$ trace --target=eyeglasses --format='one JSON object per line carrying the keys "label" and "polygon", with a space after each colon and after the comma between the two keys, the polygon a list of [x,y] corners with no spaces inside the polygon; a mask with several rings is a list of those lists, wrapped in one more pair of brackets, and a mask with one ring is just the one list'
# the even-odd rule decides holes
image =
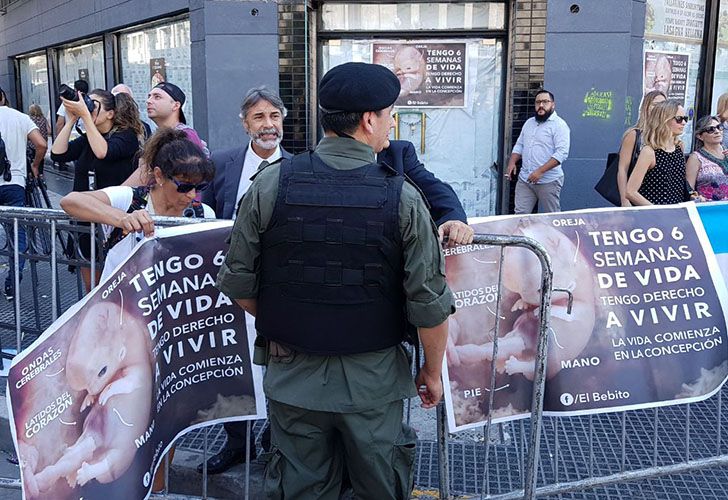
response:
{"label": "eyeglasses", "polygon": [[719,125],[715,126],[711,126],[703,128],[699,133],[707,133],[711,134],[717,132],[722,132],[723,128]]}
{"label": "eyeglasses", "polygon": [[551,102],[553,102],[549,99],[544,99],[546,100],[536,100],[535,103],[537,105],[546,105]]}
{"label": "eyeglasses", "polygon": [[198,184],[188,183],[179,181],[170,176],[167,177],[176,185],[177,192],[182,193],[188,193],[193,190],[198,191],[203,191],[208,187],[209,183],[205,182]]}
{"label": "eyeglasses", "polygon": [[689,116],[675,116],[674,118],[675,120],[678,124],[686,123],[690,120]]}

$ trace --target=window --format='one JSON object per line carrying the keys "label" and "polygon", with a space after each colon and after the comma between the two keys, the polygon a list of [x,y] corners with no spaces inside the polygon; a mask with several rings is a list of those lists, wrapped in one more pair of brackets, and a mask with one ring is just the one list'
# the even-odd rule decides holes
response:
{"label": "window", "polygon": [[[493,166],[498,160],[502,100],[501,85],[503,74],[503,43],[495,39],[435,38],[414,40],[392,39],[363,40],[347,39],[334,39],[324,42],[322,49],[323,74],[332,67],[350,61],[379,63],[402,74],[403,90],[395,104],[396,124],[390,139],[410,141],[414,146],[419,158],[430,171],[453,187],[469,217],[495,215],[499,179]],[[397,66],[405,63],[412,71],[397,71]]]}
{"label": "window", "polygon": [[47,62],[45,54],[38,54],[19,58],[20,82],[23,109],[21,111],[28,113],[29,108],[32,104],[36,104],[40,106],[46,119],[50,121],[51,113],[48,83],[48,73]]}
{"label": "window", "polygon": [[[643,94],[654,89],[663,90],[670,99],[676,99],[683,102],[686,112],[692,115],[695,106],[697,85],[702,47],[706,0],[694,0],[680,5],[666,0],[648,0],[646,7],[644,53],[643,51]],[[686,145],[692,144],[694,119],[685,127],[682,139]]]}
{"label": "window", "polygon": [[84,80],[88,82],[90,91],[96,88],[105,88],[104,51],[102,42],[100,41],[62,48],[58,53],[59,84],[64,83],[71,86],[77,80]]}
{"label": "window", "polygon": [[183,109],[188,125],[193,126],[190,42],[190,24],[188,19],[182,19],[152,26],[139,30],[124,32],[119,36],[121,80],[132,89],[135,98],[140,105],[142,119],[148,121],[144,102],[150,89],[160,81],[169,81],[182,89],[186,96],[186,102]]}
{"label": "window", "polygon": [[392,31],[477,29],[498,30],[505,29],[505,4],[492,2],[437,3],[377,4],[355,3],[325,3],[322,8],[322,31]]}

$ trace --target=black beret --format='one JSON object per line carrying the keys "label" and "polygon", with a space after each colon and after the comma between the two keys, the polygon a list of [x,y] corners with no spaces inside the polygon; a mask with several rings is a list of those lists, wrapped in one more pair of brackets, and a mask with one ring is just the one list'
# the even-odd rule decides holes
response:
{"label": "black beret", "polygon": [[400,82],[393,72],[381,65],[355,62],[350,62],[332,68],[324,75],[320,82],[318,92],[319,105],[324,113],[378,111],[389,107],[395,102],[400,92]]}

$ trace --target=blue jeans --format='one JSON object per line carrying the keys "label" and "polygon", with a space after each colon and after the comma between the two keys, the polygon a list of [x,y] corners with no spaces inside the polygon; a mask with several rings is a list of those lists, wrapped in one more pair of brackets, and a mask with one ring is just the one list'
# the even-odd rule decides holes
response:
{"label": "blue jeans", "polygon": [[[0,187],[0,206],[4,206],[25,207],[25,189],[21,186],[13,184]],[[22,226],[18,227],[18,249],[19,253],[23,253],[27,251],[26,233]],[[14,284],[13,272],[14,264],[14,258],[12,254],[9,257],[9,271],[4,284],[9,285]],[[5,224],[6,235],[8,242],[7,248],[11,249],[14,241],[13,228],[13,224]],[[22,273],[26,259],[20,255],[19,262],[20,272]]]}

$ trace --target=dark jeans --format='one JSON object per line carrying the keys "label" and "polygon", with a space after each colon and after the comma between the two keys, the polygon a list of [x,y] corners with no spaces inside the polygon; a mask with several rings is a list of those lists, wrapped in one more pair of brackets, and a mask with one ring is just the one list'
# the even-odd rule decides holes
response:
{"label": "dark jeans", "polygon": [[[13,184],[0,187],[0,206],[4,206],[25,207],[25,189],[21,186]],[[18,253],[25,253],[27,249],[26,233],[22,226],[19,226],[18,233]],[[4,284],[14,284],[13,272],[14,266],[14,258],[12,252],[9,258],[9,271]],[[12,249],[14,240],[12,224],[5,224],[6,235],[8,242],[7,248]],[[20,272],[22,273],[26,259],[20,255],[19,262]]]}

